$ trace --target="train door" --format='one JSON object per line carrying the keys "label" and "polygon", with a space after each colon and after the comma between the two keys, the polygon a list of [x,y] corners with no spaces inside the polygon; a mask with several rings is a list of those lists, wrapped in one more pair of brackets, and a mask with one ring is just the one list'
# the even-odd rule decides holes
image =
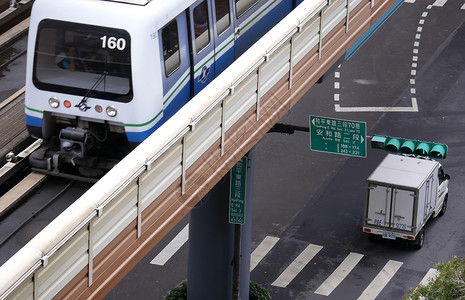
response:
{"label": "train door", "polygon": [[223,71],[234,61],[234,39],[235,41],[234,32],[234,20],[231,9],[232,0],[212,0],[213,12],[213,24],[215,56],[215,77],[219,75]]}
{"label": "train door", "polygon": [[212,31],[212,22],[211,5],[210,1],[204,0],[198,0],[189,9],[189,22],[191,58],[192,78],[192,87],[193,95],[195,95],[203,89],[207,84],[213,80],[215,76],[214,51],[215,46]]}
{"label": "train door", "polygon": [[184,12],[164,26],[159,32],[159,38],[163,62],[162,64],[163,92],[163,104],[164,108],[163,117],[165,121],[180,109],[183,105],[189,101],[191,96],[190,69],[190,63],[188,49],[187,45],[189,40],[187,30],[186,13]]}

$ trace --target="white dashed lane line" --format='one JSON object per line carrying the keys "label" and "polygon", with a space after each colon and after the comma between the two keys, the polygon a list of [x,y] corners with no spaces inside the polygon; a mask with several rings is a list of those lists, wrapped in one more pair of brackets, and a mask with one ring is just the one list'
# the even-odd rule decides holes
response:
{"label": "white dashed lane line", "polygon": [[[437,0],[431,5],[437,7],[442,7],[446,4],[448,0]],[[416,0],[406,0],[403,2],[408,3],[412,3],[412,4],[416,2]],[[465,10],[465,2],[461,7],[462,10]]]}
{"label": "white dashed lane line", "polygon": [[[434,7],[441,7],[446,4],[447,0],[436,0],[433,4],[426,7],[426,11],[423,12],[417,26],[413,44],[410,75],[411,76],[409,80],[411,105],[410,107],[341,107],[341,100],[343,97],[339,92],[341,88],[340,79],[341,77],[340,66],[335,73],[334,94],[334,106],[336,112],[418,112],[416,81],[419,56],[420,54],[420,42],[429,11]],[[415,3],[415,0],[405,0],[406,3]],[[462,7],[463,10],[465,8],[465,4]]]}

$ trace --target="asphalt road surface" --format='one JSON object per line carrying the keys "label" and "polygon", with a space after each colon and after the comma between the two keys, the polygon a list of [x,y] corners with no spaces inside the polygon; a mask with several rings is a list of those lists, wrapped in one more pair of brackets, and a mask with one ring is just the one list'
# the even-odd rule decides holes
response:
{"label": "asphalt road surface", "polygon": [[[368,149],[367,158],[356,158],[310,151],[308,133],[299,132],[293,135],[270,133],[255,147],[255,173],[252,251],[259,249],[264,257],[251,272],[251,280],[264,285],[275,299],[399,299],[424,278],[437,263],[465,255],[464,184],[463,158],[465,130],[465,111],[463,87],[465,83],[465,0],[411,0],[406,2],[350,60],[343,63],[327,81],[312,88],[281,122],[301,126],[308,126],[309,114],[367,122],[368,135],[381,134],[449,144],[449,155],[443,161],[444,169],[451,177],[448,209],[445,215],[427,224],[425,246],[417,251],[398,241],[369,241],[362,231],[363,208],[366,195],[366,179],[385,155],[384,151]],[[129,273],[107,297],[107,299],[161,299],[171,289],[187,277],[188,221],[187,217]]]}

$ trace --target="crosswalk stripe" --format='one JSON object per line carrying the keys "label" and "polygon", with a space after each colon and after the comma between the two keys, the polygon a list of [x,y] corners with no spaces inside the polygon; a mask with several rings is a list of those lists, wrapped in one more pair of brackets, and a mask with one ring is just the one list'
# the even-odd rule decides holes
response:
{"label": "crosswalk stripe", "polygon": [[[314,293],[325,296],[329,296],[333,291],[348,275],[365,255],[351,252],[334,271],[318,288]],[[317,254],[324,247],[319,245],[309,244],[299,255],[272,284],[274,286],[286,288],[289,284]],[[390,259],[383,268],[368,286],[357,300],[368,300],[375,299],[404,263]],[[149,263],[162,266],[188,241],[189,223],[176,235],[176,237]],[[250,273],[271,250],[277,243],[280,239],[276,237],[267,236],[256,248],[251,254]],[[430,268],[419,284],[423,285],[427,285],[429,281],[434,280],[439,274],[438,269]]]}
{"label": "crosswalk stripe", "polygon": [[439,275],[439,271],[438,270],[434,268],[430,268],[427,273],[421,281],[420,284],[424,286],[428,284],[429,281],[433,280]]}
{"label": "crosswalk stripe", "polygon": [[162,266],[184,245],[187,242],[189,234],[188,232],[189,228],[189,224],[187,224],[176,236],[154,259],[149,263]]}
{"label": "crosswalk stripe", "polygon": [[351,252],[344,260],[336,269],[320,286],[315,292],[317,294],[328,296],[345,278],[359,262],[364,256],[361,254]]}
{"label": "crosswalk stripe", "polygon": [[399,269],[403,263],[398,261],[393,260],[389,260],[388,262],[369,285],[358,299],[359,300],[370,300],[375,299],[385,286]]}
{"label": "crosswalk stripe", "polygon": [[323,247],[318,245],[309,244],[301,253],[271,285],[285,288],[300,272],[309,262]]}
{"label": "crosswalk stripe", "polygon": [[279,238],[274,237],[270,236],[266,236],[264,240],[258,245],[256,249],[252,252],[251,256],[250,269],[250,273],[255,268],[264,257],[275,245],[279,240]]}

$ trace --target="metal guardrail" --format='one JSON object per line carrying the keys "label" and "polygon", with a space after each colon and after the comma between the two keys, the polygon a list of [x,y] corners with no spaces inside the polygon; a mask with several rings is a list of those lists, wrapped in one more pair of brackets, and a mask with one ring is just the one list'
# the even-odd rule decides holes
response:
{"label": "metal guardrail", "polygon": [[[373,17],[379,18],[396,0],[306,0],[208,86],[115,167],[80,198],[0,268],[0,299],[30,298],[34,299],[67,296],[89,298],[98,297],[110,282],[144,252],[134,251],[140,247],[153,247],[201,198],[215,182],[215,178],[221,178],[246,150],[242,144],[253,145],[258,135],[248,136],[249,132],[262,131],[262,137],[289,105],[285,91],[278,97],[281,90],[291,90],[297,82],[306,82],[307,72],[320,73],[328,69],[363,32],[371,26]],[[326,64],[316,63],[319,67],[307,66],[307,61],[318,61],[318,57],[325,60]],[[354,31],[343,40],[335,39],[345,35],[342,29],[349,33],[354,23]],[[127,253],[121,264],[117,259]],[[325,48],[335,53],[325,54]],[[299,93],[306,89],[299,87]]]}

